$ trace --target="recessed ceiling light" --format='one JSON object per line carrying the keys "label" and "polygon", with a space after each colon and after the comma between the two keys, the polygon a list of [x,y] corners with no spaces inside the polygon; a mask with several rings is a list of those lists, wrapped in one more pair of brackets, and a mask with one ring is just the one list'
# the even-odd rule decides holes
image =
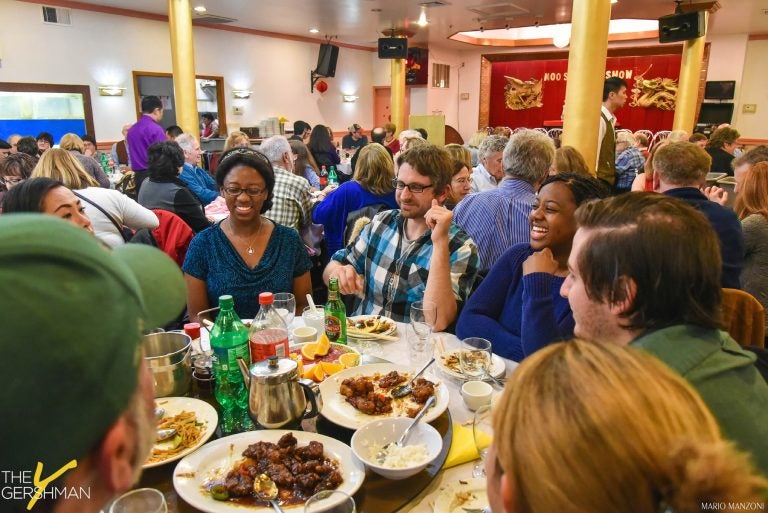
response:
{"label": "recessed ceiling light", "polygon": [[611,4],[614,4],[618,3],[618,0],[611,0]]}
{"label": "recessed ceiling light", "polygon": [[316,28],[312,28],[308,30],[310,31],[309,32],[314,34],[319,33],[319,30]]}
{"label": "recessed ceiling light", "polygon": [[195,6],[193,10],[199,13],[206,12],[207,10],[205,6],[199,5],[200,6]]}
{"label": "recessed ceiling light", "polygon": [[420,15],[417,22],[418,26],[423,27],[427,26],[428,22],[426,14],[426,7],[422,5]]}

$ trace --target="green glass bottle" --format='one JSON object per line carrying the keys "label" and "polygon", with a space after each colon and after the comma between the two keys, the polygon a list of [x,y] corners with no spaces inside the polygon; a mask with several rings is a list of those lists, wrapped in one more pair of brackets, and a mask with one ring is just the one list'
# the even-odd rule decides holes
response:
{"label": "green glass bottle", "polygon": [[249,333],[248,328],[242,323],[233,308],[234,304],[232,295],[224,295],[219,298],[220,312],[211,331],[210,342],[214,354],[213,367],[213,373],[216,381],[214,395],[221,408],[220,416],[222,432],[225,436],[231,434],[247,430],[253,425],[248,414],[248,392],[236,359],[241,356],[250,366]]}
{"label": "green glass bottle", "polygon": [[330,171],[328,175],[328,185],[331,186],[338,186],[339,184],[338,176],[336,172],[335,166],[330,166]]}
{"label": "green glass bottle", "polygon": [[329,289],[328,298],[325,304],[324,310],[325,318],[325,333],[330,342],[347,345],[347,332],[346,309],[339,292],[338,278],[332,277],[329,281]]}

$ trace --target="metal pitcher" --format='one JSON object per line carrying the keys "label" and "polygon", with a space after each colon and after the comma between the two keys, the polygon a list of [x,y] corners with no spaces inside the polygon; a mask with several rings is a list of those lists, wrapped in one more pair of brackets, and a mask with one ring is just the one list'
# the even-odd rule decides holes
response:
{"label": "metal pitcher", "polygon": [[[319,410],[314,393],[308,384],[299,379],[297,362],[290,359],[273,356],[264,361],[253,364],[249,370],[243,358],[238,358],[238,363],[245,382],[249,389],[249,414],[258,429],[300,428],[301,420],[318,416]],[[307,411],[307,402],[311,405]]]}

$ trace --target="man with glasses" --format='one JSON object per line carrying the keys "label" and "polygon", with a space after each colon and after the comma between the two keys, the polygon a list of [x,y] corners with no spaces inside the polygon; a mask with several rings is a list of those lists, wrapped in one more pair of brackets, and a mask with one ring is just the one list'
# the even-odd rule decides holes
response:
{"label": "man with glasses", "polygon": [[288,140],[295,140],[307,143],[311,132],[311,126],[309,123],[299,120],[294,123],[293,130],[293,134]]}
{"label": "man with glasses", "polygon": [[197,165],[200,160],[202,153],[199,142],[194,135],[187,133],[183,133],[175,138],[176,143],[180,146],[184,154],[185,161],[181,173],[179,177],[199,199],[204,206],[208,205],[218,197],[219,193],[218,189],[214,180],[206,171]]}
{"label": "man with glasses", "polygon": [[295,175],[293,171],[296,156],[292,151],[287,139],[283,136],[273,136],[263,141],[259,150],[269,159],[273,167],[275,175],[275,183],[273,205],[264,215],[279,224],[293,228],[300,232],[307,225],[311,222],[311,198],[309,182],[305,178]]}
{"label": "man with glasses", "polygon": [[356,294],[361,298],[356,306],[355,314],[382,314],[400,322],[408,322],[410,318],[410,304],[420,300],[433,302],[437,307],[437,317],[434,330],[443,330],[455,321],[460,304],[467,299],[475,280],[479,263],[476,247],[467,234],[452,221],[452,212],[441,206],[448,196],[452,170],[452,157],[442,148],[427,144],[415,147],[399,156],[397,176],[393,183],[396,190],[396,200],[401,209],[385,211],[375,216],[354,241],[334,254],[323,275],[326,284],[331,277],[338,277],[341,294]]}

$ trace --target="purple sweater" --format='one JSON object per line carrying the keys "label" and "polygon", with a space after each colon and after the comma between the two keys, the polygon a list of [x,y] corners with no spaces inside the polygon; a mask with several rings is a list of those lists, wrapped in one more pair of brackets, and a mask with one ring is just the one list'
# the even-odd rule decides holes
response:
{"label": "purple sweater", "polygon": [[457,322],[456,334],[460,339],[472,336],[491,340],[493,353],[508,359],[519,361],[552,342],[568,339],[573,336],[574,322],[568,300],[560,296],[559,290],[565,278],[545,273],[532,273],[523,277],[521,264],[534,252],[528,243],[514,245],[505,252],[493,266],[478,288],[469,298]]}
{"label": "purple sweater", "polygon": [[141,117],[129,130],[126,137],[128,148],[131,158],[132,169],[135,171],[142,171],[147,169],[148,165],[148,155],[147,150],[152,144],[165,141],[167,138],[164,129],[148,115],[144,114]]}

